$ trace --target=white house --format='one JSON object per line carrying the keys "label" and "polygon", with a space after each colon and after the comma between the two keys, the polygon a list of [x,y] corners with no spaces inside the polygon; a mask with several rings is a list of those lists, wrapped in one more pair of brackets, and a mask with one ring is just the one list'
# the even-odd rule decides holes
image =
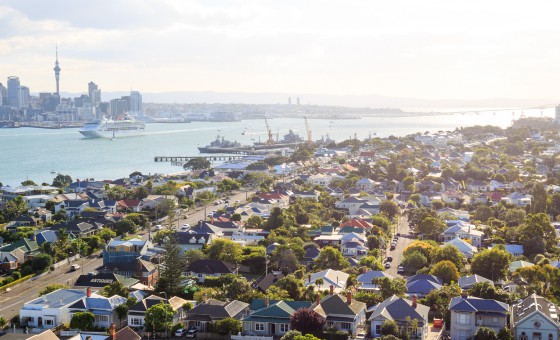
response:
{"label": "white house", "polygon": [[[333,292],[338,293],[343,292],[346,288],[346,284],[349,276],[350,275],[341,271],[327,269],[320,272],[310,274],[305,282],[305,287],[308,287],[310,285],[315,285],[318,290],[325,290],[329,289],[332,284],[333,287]],[[317,287],[315,282],[319,279],[323,279],[323,283]]]}
{"label": "white house", "polygon": [[560,325],[558,317],[558,306],[542,297],[535,294],[533,294],[512,306],[511,323],[514,339],[525,340],[535,339],[550,340],[558,340],[560,332]]}
{"label": "white house", "polygon": [[60,289],[30,301],[24,304],[19,313],[20,325],[30,327],[48,329],[56,327],[57,325],[70,323],[71,317],[68,308],[88,295],[86,289]]}

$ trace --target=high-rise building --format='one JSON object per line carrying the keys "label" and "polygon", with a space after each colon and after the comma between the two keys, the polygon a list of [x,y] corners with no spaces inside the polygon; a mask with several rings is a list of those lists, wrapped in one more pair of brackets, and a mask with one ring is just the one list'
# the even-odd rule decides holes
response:
{"label": "high-rise building", "polygon": [[297,105],[300,105],[300,99],[298,96],[296,100]]}
{"label": "high-rise building", "polygon": [[21,108],[25,108],[29,107],[30,101],[30,92],[28,87],[26,86],[20,86],[20,91],[19,95],[20,95],[19,101],[20,105]]}
{"label": "high-rise building", "polygon": [[90,103],[94,106],[98,105],[101,101],[101,91],[96,83],[92,82],[88,82],[88,94],[90,99]]}
{"label": "high-rise building", "polygon": [[5,104],[6,102],[7,104],[7,91],[6,86],[5,88],[1,82],[0,85],[0,106]]}
{"label": "high-rise building", "polygon": [[292,104],[292,100],[290,96],[288,99],[288,105],[291,105]]}
{"label": "high-rise building", "polygon": [[110,101],[110,113],[113,119],[117,119],[120,115],[122,115],[128,111],[128,100],[123,98],[119,99],[114,99]]}
{"label": "high-rise building", "polygon": [[129,112],[134,115],[142,115],[143,110],[142,103],[142,96],[139,91],[131,91],[129,98]]}
{"label": "high-rise building", "polygon": [[10,76],[9,78],[8,76],[7,87],[7,105],[17,108],[21,107],[20,106],[20,82],[18,77],[14,76]]}
{"label": "high-rise building", "polygon": [[58,98],[60,98],[59,83],[60,74],[61,68],[59,67],[58,54],[58,50],[56,46],[56,57],[54,70],[55,74],[56,86],[56,94]]}

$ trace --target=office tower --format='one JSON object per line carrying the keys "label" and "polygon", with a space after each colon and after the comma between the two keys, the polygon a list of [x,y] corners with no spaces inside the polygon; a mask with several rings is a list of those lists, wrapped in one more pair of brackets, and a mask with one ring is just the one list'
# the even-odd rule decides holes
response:
{"label": "office tower", "polygon": [[299,104],[300,106],[300,99],[298,96],[296,100],[298,106]]}
{"label": "office tower", "polygon": [[129,98],[129,112],[134,115],[142,115],[143,110],[142,103],[142,96],[139,91],[131,91]]}
{"label": "office tower", "polygon": [[10,76],[9,78],[8,76],[7,87],[7,105],[17,108],[21,107],[20,106],[20,82],[18,77],[14,76]]}
{"label": "office tower", "polygon": [[56,57],[55,66],[53,70],[55,71],[56,89],[56,94],[58,98],[60,98],[59,85],[59,79],[61,68],[59,67],[58,54],[58,50],[56,46]]}
{"label": "office tower", "polygon": [[0,106],[6,104],[7,104],[7,91],[6,87],[2,86],[4,85],[0,83]]}
{"label": "office tower", "polygon": [[110,101],[110,113],[114,120],[115,119],[116,119],[121,115],[127,112],[128,110],[128,99],[122,99],[127,97],[124,97],[120,99],[114,99]]}
{"label": "office tower", "polygon": [[20,86],[20,90],[19,95],[20,96],[19,101],[20,107],[23,108],[29,107],[30,99],[30,92],[28,87],[26,86]]}
{"label": "office tower", "polygon": [[98,86],[98,85],[93,82],[89,82],[88,85],[88,94],[90,99],[90,103],[94,106],[98,105],[101,101],[101,91]]}

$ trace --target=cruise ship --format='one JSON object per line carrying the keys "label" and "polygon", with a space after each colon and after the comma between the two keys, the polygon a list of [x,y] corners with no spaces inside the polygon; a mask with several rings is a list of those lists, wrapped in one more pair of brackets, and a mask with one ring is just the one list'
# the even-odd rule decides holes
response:
{"label": "cruise ship", "polygon": [[97,120],[93,122],[84,124],[84,126],[78,131],[86,138],[107,138],[112,139],[122,137],[135,136],[142,135],[145,130],[145,122],[141,121],[137,121],[128,116],[121,120],[110,120],[105,118],[101,120]]}

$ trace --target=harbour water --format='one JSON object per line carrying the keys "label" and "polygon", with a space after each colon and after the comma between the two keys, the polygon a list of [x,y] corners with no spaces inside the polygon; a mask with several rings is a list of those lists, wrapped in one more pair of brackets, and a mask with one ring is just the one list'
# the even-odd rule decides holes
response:
{"label": "harbour water", "polygon": [[[236,140],[244,144],[267,140],[266,128],[263,120],[247,120],[239,122],[204,122],[161,124],[147,124],[145,136],[111,139],[84,139],[76,128],[52,130],[31,128],[0,129],[0,182],[4,185],[16,186],[28,178],[38,183],[51,183],[56,174],[51,174],[52,171],[70,176],[74,179],[93,178],[97,180],[113,179],[125,176],[136,170],[146,173],[170,173],[183,170],[179,167],[166,163],[154,163],[154,156],[191,156],[198,155],[197,146],[205,146],[219,134],[230,140]],[[386,137],[391,135],[400,136],[417,133],[453,130],[458,127],[481,125],[509,126],[514,118],[519,118],[521,111],[504,110],[425,115],[368,117],[362,119],[338,120],[308,119],[315,140],[327,135],[338,142],[355,136],[360,139],[370,136]],[[280,138],[291,129],[305,139],[306,133],[303,119],[287,118],[278,118],[269,120],[273,134]],[[525,116],[553,116],[555,110],[551,109],[524,110]]]}

